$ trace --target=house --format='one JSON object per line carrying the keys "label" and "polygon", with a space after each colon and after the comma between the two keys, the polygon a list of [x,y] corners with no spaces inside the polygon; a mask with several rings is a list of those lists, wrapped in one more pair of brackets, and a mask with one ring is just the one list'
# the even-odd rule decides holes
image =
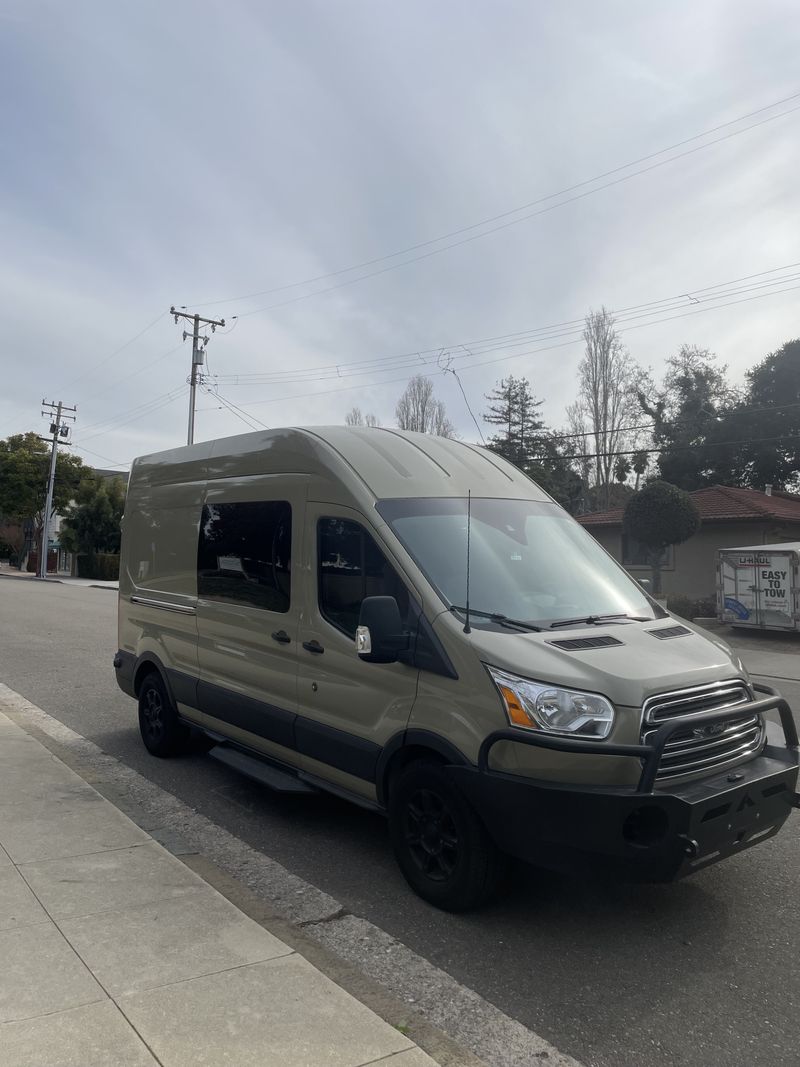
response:
{"label": "house", "polygon": [[[683,544],[671,546],[665,552],[662,567],[662,588],[665,595],[681,595],[695,600],[715,596],[717,551],[722,548],[800,540],[800,496],[766,487],[766,491],[717,485],[694,491],[690,495],[700,513],[701,526],[695,535]],[[646,548],[622,532],[623,510],[622,507],[578,516],[577,520],[636,578],[650,577]]]}

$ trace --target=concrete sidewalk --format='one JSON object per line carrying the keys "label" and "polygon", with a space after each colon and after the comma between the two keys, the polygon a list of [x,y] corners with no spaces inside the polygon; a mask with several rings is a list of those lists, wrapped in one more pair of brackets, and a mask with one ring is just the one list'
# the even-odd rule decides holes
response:
{"label": "concrete sidewalk", "polygon": [[64,574],[49,574],[45,580],[32,573],[19,571],[14,568],[5,567],[0,567],[0,577],[12,580],[25,580],[33,583],[46,582],[54,584],[63,584],[96,588],[119,589],[119,584],[118,580],[110,581],[79,578]]}
{"label": "concrete sidewalk", "polygon": [[0,712],[0,1063],[5,1067],[123,1067],[208,1065],[304,1067],[433,1067],[435,1060],[240,910],[137,826],[36,740]]}

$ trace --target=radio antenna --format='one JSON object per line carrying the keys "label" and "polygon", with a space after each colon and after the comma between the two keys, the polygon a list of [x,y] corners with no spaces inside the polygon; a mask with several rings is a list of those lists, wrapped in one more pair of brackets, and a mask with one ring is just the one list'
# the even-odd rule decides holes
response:
{"label": "radio antenna", "polygon": [[466,584],[465,615],[465,622],[463,631],[466,635],[471,633],[470,620],[469,594],[470,586],[470,546],[471,524],[471,490],[468,490],[467,536],[466,569]]}

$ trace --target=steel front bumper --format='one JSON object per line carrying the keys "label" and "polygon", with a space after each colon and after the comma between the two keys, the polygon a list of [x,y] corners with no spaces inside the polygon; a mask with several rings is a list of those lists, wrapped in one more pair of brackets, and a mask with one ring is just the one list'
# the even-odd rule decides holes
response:
{"label": "steel front bumper", "polygon": [[[757,686],[765,696],[751,705],[753,711],[779,710],[785,743],[769,743],[759,756],[732,770],[680,785],[655,787],[658,763],[669,735],[686,723],[669,723],[659,729],[649,745],[604,747],[610,755],[638,755],[643,761],[642,775],[636,790],[564,786],[489,769],[489,749],[501,739],[569,751],[599,751],[600,745],[506,730],[490,735],[482,746],[478,767],[450,766],[449,772],[478,812],[501,850],[541,866],[558,869],[605,868],[624,877],[638,880],[671,881],[743,850],[778,833],[793,807],[800,806],[796,790],[800,760],[797,731],[788,706],[777,691]],[[699,716],[699,722],[714,722],[730,715],[730,709]]]}

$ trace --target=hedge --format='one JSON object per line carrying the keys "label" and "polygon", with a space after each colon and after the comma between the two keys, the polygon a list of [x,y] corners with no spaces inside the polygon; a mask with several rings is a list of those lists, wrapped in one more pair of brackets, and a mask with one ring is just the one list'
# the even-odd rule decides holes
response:
{"label": "hedge", "polygon": [[78,556],[78,575],[82,578],[107,581],[118,580],[120,559],[119,553],[97,553],[91,556]]}

